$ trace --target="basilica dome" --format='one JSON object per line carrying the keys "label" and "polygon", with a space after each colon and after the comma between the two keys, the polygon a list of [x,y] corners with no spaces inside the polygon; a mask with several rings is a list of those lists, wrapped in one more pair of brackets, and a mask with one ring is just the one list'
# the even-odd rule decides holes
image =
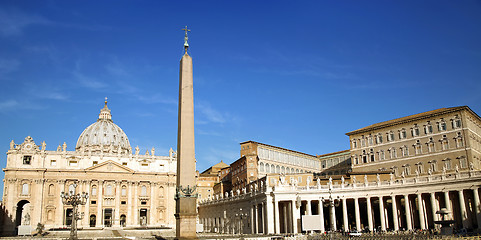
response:
{"label": "basilica dome", "polygon": [[112,121],[111,116],[110,110],[107,106],[107,100],[105,100],[105,105],[103,109],[101,109],[98,120],[94,123],[89,126],[83,131],[78,139],[76,147],[77,151],[87,152],[91,152],[95,153],[97,152],[112,153],[122,153],[127,154],[131,152],[131,147],[127,136],[121,128]]}

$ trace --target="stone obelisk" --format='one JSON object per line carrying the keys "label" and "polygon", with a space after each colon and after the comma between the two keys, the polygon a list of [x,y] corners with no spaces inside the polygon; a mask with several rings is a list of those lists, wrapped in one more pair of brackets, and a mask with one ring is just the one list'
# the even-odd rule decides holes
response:
{"label": "stone obelisk", "polygon": [[176,239],[192,239],[197,238],[196,233],[196,220],[197,216],[196,205],[197,196],[196,187],[196,167],[195,154],[194,131],[194,114],[193,91],[193,72],[192,59],[187,52],[189,46],[187,34],[188,30],[186,25],[185,30],[185,39],[184,46],[185,52],[180,62],[179,97],[178,128],[177,157],[177,172],[176,207]]}

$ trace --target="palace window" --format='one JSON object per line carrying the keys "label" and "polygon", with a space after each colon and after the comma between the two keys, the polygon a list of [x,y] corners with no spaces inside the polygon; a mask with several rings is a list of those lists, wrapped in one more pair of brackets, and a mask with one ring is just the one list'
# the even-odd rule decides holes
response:
{"label": "palace window", "polygon": [[394,141],[395,140],[395,136],[393,131],[391,131],[387,133],[387,140],[390,141]]}
{"label": "palace window", "polygon": [[458,157],[460,165],[461,166],[459,167],[464,169],[468,167],[467,160],[465,156],[461,156],[459,157]]}
{"label": "palace window", "polygon": [[50,163],[51,166],[56,166],[56,160],[51,160]]}
{"label": "palace window", "polygon": [[428,121],[427,125],[424,126],[425,135],[426,134],[431,134],[433,132],[433,128],[430,122],[431,121]]}
{"label": "palace window", "polygon": [[28,155],[24,155],[26,156],[23,156],[23,164],[25,165],[29,165],[31,164],[32,156]]}
{"label": "palace window", "polygon": [[68,165],[74,167],[78,166],[78,161],[76,160],[69,160]]}
{"label": "palace window", "polygon": [[404,157],[409,156],[408,146],[407,148],[407,146],[403,146],[402,148],[401,146],[402,156]]}
{"label": "palace window", "polygon": [[95,185],[92,186],[91,194],[92,196],[96,196],[97,194],[97,186]]}
{"label": "palace window", "polygon": [[113,185],[109,184],[106,186],[106,195],[110,196],[113,195],[112,186]]}
{"label": "palace window", "polygon": [[53,184],[50,184],[48,190],[48,195],[54,195],[55,193],[55,188]]}
{"label": "palace window", "polygon": [[122,196],[126,196],[127,192],[127,189],[125,185],[123,187],[122,185],[121,194]]}
{"label": "palace window", "polygon": [[94,166],[98,165],[98,161],[93,161],[92,164]]}
{"label": "palace window", "polygon": [[411,174],[410,170],[411,172],[410,165],[409,164],[405,164],[406,165],[403,165],[404,169],[404,173],[407,177],[408,176]]}
{"label": "palace window", "polygon": [[393,159],[397,158],[397,156],[396,149],[394,148],[390,148],[389,150],[390,154],[390,158]]}
{"label": "palace window", "polygon": [[259,168],[260,172],[264,172],[264,164],[262,161],[259,165]]}
{"label": "palace window", "polygon": [[463,139],[461,133],[462,132],[457,132],[457,136],[455,138],[456,146],[457,148],[462,147],[463,147]]}
{"label": "palace window", "polygon": [[372,135],[369,135],[368,138],[368,142],[369,146],[373,145],[373,139]]}
{"label": "palace window", "polygon": [[369,155],[371,163],[372,162],[376,161],[375,160],[375,157],[373,149],[370,149],[370,154]]}
{"label": "palace window", "polygon": [[401,139],[405,139],[407,136],[406,131],[404,128],[400,130],[399,133],[399,138]]}
{"label": "palace window", "polygon": [[352,142],[352,147],[353,149],[357,148],[357,142],[358,141],[354,140]]}
{"label": "palace window", "polygon": [[437,170],[437,160],[433,160],[428,162],[430,164],[430,168],[432,172],[436,172]]}
{"label": "palace window", "polygon": [[417,124],[416,123],[412,129],[411,128],[411,133],[413,137],[419,136],[419,128]]}
{"label": "palace window", "polygon": [[444,161],[444,166],[446,170],[450,170],[451,168],[451,160],[452,159],[448,158],[442,161]]}
{"label": "palace window", "polygon": [[452,125],[453,129],[461,128],[461,120],[458,116],[457,114],[453,120],[452,118]]}
{"label": "palace window", "polygon": [[420,162],[416,164],[417,168],[418,175],[419,174],[423,173],[423,166],[421,162]]}
{"label": "palace window", "polygon": [[446,121],[445,123],[444,119],[441,119],[439,123],[438,121],[438,130],[441,131],[446,131]]}
{"label": "palace window", "polygon": [[443,137],[440,141],[442,146],[442,150],[447,150],[449,149],[448,140],[446,135],[443,135]]}
{"label": "palace window", "polygon": [[430,152],[430,153],[435,151],[435,144],[432,137],[430,137],[428,142],[426,143],[428,148],[428,152]]}
{"label": "palace window", "polygon": [[68,188],[68,193],[75,194],[76,192],[76,186],[74,184],[70,184]]}
{"label": "palace window", "polygon": [[399,167],[394,166],[392,167],[391,168],[393,175],[398,176],[399,175],[398,168]]}
{"label": "palace window", "polygon": [[415,145],[414,146],[415,153],[416,155],[421,154],[422,154],[422,146],[419,140],[417,140]]}
{"label": "palace window", "polygon": [[385,160],[385,155],[384,150],[380,150],[378,153],[378,159],[381,160]]}
{"label": "palace window", "polygon": [[376,142],[377,144],[381,144],[383,142],[383,138],[381,133],[379,133],[376,137]]}
{"label": "palace window", "polygon": [[29,185],[28,183],[24,183],[22,186],[22,195],[28,195],[29,193]]}
{"label": "palace window", "polygon": [[147,189],[145,185],[141,187],[141,196],[147,196]]}

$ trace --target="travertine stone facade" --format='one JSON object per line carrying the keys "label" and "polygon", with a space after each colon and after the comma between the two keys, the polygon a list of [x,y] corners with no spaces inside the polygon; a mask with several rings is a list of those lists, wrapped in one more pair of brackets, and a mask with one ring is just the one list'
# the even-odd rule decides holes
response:
{"label": "travertine stone facade", "polygon": [[479,116],[467,107],[453,107],[440,109],[376,124],[346,134],[350,137],[351,148],[352,166],[354,172],[360,169],[367,171],[390,170],[397,176],[408,176],[432,174],[438,172],[453,172],[470,168],[480,169],[481,150],[480,146],[481,120]]}
{"label": "travertine stone facade", "polygon": [[133,153],[126,135],[113,121],[106,102],[98,120],[84,131],[79,138],[75,151],[68,151],[66,142],[53,151],[47,150],[45,141],[38,146],[31,137],[26,137],[23,143],[17,144],[12,140],[7,156],[7,166],[3,169],[5,173],[3,203],[11,222],[4,225],[4,234],[13,233],[17,225],[30,225],[35,229],[37,223],[45,224],[46,228],[58,228],[70,225],[72,208],[62,204],[60,193],[72,190],[72,183],[77,182],[76,192],[89,192],[89,200],[79,210],[85,214],[78,226],[83,228],[117,226],[115,227],[148,226],[175,226],[174,212],[175,204],[174,200],[176,175],[176,153],[171,149],[168,156],[157,156],[153,148],[142,155],[137,146]]}

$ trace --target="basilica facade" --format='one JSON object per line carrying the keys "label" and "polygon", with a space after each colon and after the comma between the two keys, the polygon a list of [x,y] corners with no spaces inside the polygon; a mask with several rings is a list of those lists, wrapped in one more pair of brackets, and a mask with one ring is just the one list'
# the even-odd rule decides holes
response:
{"label": "basilica facade", "polygon": [[171,149],[167,156],[156,155],[154,147],[141,155],[139,147],[132,149],[127,136],[122,129],[113,122],[111,112],[105,100],[105,105],[101,110],[97,121],[86,128],[79,137],[74,151],[68,151],[66,143],[58,146],[56,150],[47,150],[45,142],[37,143],[29,136],[21,143],[17,144],[12,140],[7,155],[7,166],[3,169],[5,173],[3,201],[3,209],[6,215],[3,226],[4,235],[14,233],[19,226],[29,226],[34,230],[39,222],[47,228],[65,228],[72,223],[72,206],[63,204],[61,196],[62,192],[88,193],[89,197],[85,205],[79,205],[79,212],[83,212],[83,217],[78,223],[79,228],[120,227],[175,227],[174,213],[175,207],[174,201],[176,174],[176,152]]}

